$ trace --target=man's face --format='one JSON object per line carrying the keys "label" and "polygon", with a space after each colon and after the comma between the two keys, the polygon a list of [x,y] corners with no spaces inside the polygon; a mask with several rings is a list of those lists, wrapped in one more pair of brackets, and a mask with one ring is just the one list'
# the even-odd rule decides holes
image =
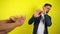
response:
{"label": "man's face", "polygon": [[49,6],[44,6],[43,9],[44,12],[48,13],[50,11],[51,7]]}

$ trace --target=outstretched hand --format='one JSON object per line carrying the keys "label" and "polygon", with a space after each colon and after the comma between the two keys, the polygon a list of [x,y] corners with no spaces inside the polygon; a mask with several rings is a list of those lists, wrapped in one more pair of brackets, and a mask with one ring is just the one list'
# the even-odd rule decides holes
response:
{"label": "outstretched hand", "polygon": [[24,22],[26,18],[26,16],[22,16],[24,15],[20,16],[11,16],[9,20],[11,22],[9,23],[14,23],[18,26],[22,25]]}

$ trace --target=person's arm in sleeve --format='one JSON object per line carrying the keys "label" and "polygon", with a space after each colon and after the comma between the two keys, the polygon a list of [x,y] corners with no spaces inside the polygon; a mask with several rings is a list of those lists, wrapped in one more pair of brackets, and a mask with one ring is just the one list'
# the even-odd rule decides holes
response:
{"label": "person's arm in sleeve", "polygon": [[33,15],[28,22],[28,24],[32,24],[33,23],[35,19],[34,15]]}
{"label": "person's arm in sleeve", "polygon": [[52,25],[51,18],[50,16],[45,15],[45,23],[47,26],[51,26]]}

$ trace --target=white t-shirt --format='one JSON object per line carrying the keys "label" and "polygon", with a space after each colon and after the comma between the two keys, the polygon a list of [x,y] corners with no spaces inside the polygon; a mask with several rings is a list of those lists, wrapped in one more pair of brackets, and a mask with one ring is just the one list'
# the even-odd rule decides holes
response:
{"label": "white t-shirt", "polygon": [[41,19],[38,27],[37,34],[44,34],[45,24],[43,23],[44,15],[45,14],[41,13],[42,18]]}

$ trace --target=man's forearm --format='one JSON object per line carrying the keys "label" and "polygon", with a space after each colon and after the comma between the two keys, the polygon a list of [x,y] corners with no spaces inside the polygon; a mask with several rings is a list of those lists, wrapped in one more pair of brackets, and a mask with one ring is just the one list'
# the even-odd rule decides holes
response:
{"label": "man's forearm", "polygon": [[5,23],[8,21],[4,20],[2,21],[1,19],[0,24],[0,31],[7,29],[14,28],[16,27],[16,24],[14,23]]}
{"label": "man's forearm", "polygon": [[7,34],[7,33],[11,31],[15,28],[18,27],[13,24],[12,23],[10,27],[10,24],[8,28],[5,27],[3,31],[2,29],[2,32]]}
{"label": "man's forearm", "polygon": [[32,24],[34,21],[34,16],[32,16],[28,22],[28,24]]}
{"label": "man's forearm", "polygon": [[46,15],[45,16],[45,22],[47,26],[51,26],[52,24],[51,19],[52,18]]}

